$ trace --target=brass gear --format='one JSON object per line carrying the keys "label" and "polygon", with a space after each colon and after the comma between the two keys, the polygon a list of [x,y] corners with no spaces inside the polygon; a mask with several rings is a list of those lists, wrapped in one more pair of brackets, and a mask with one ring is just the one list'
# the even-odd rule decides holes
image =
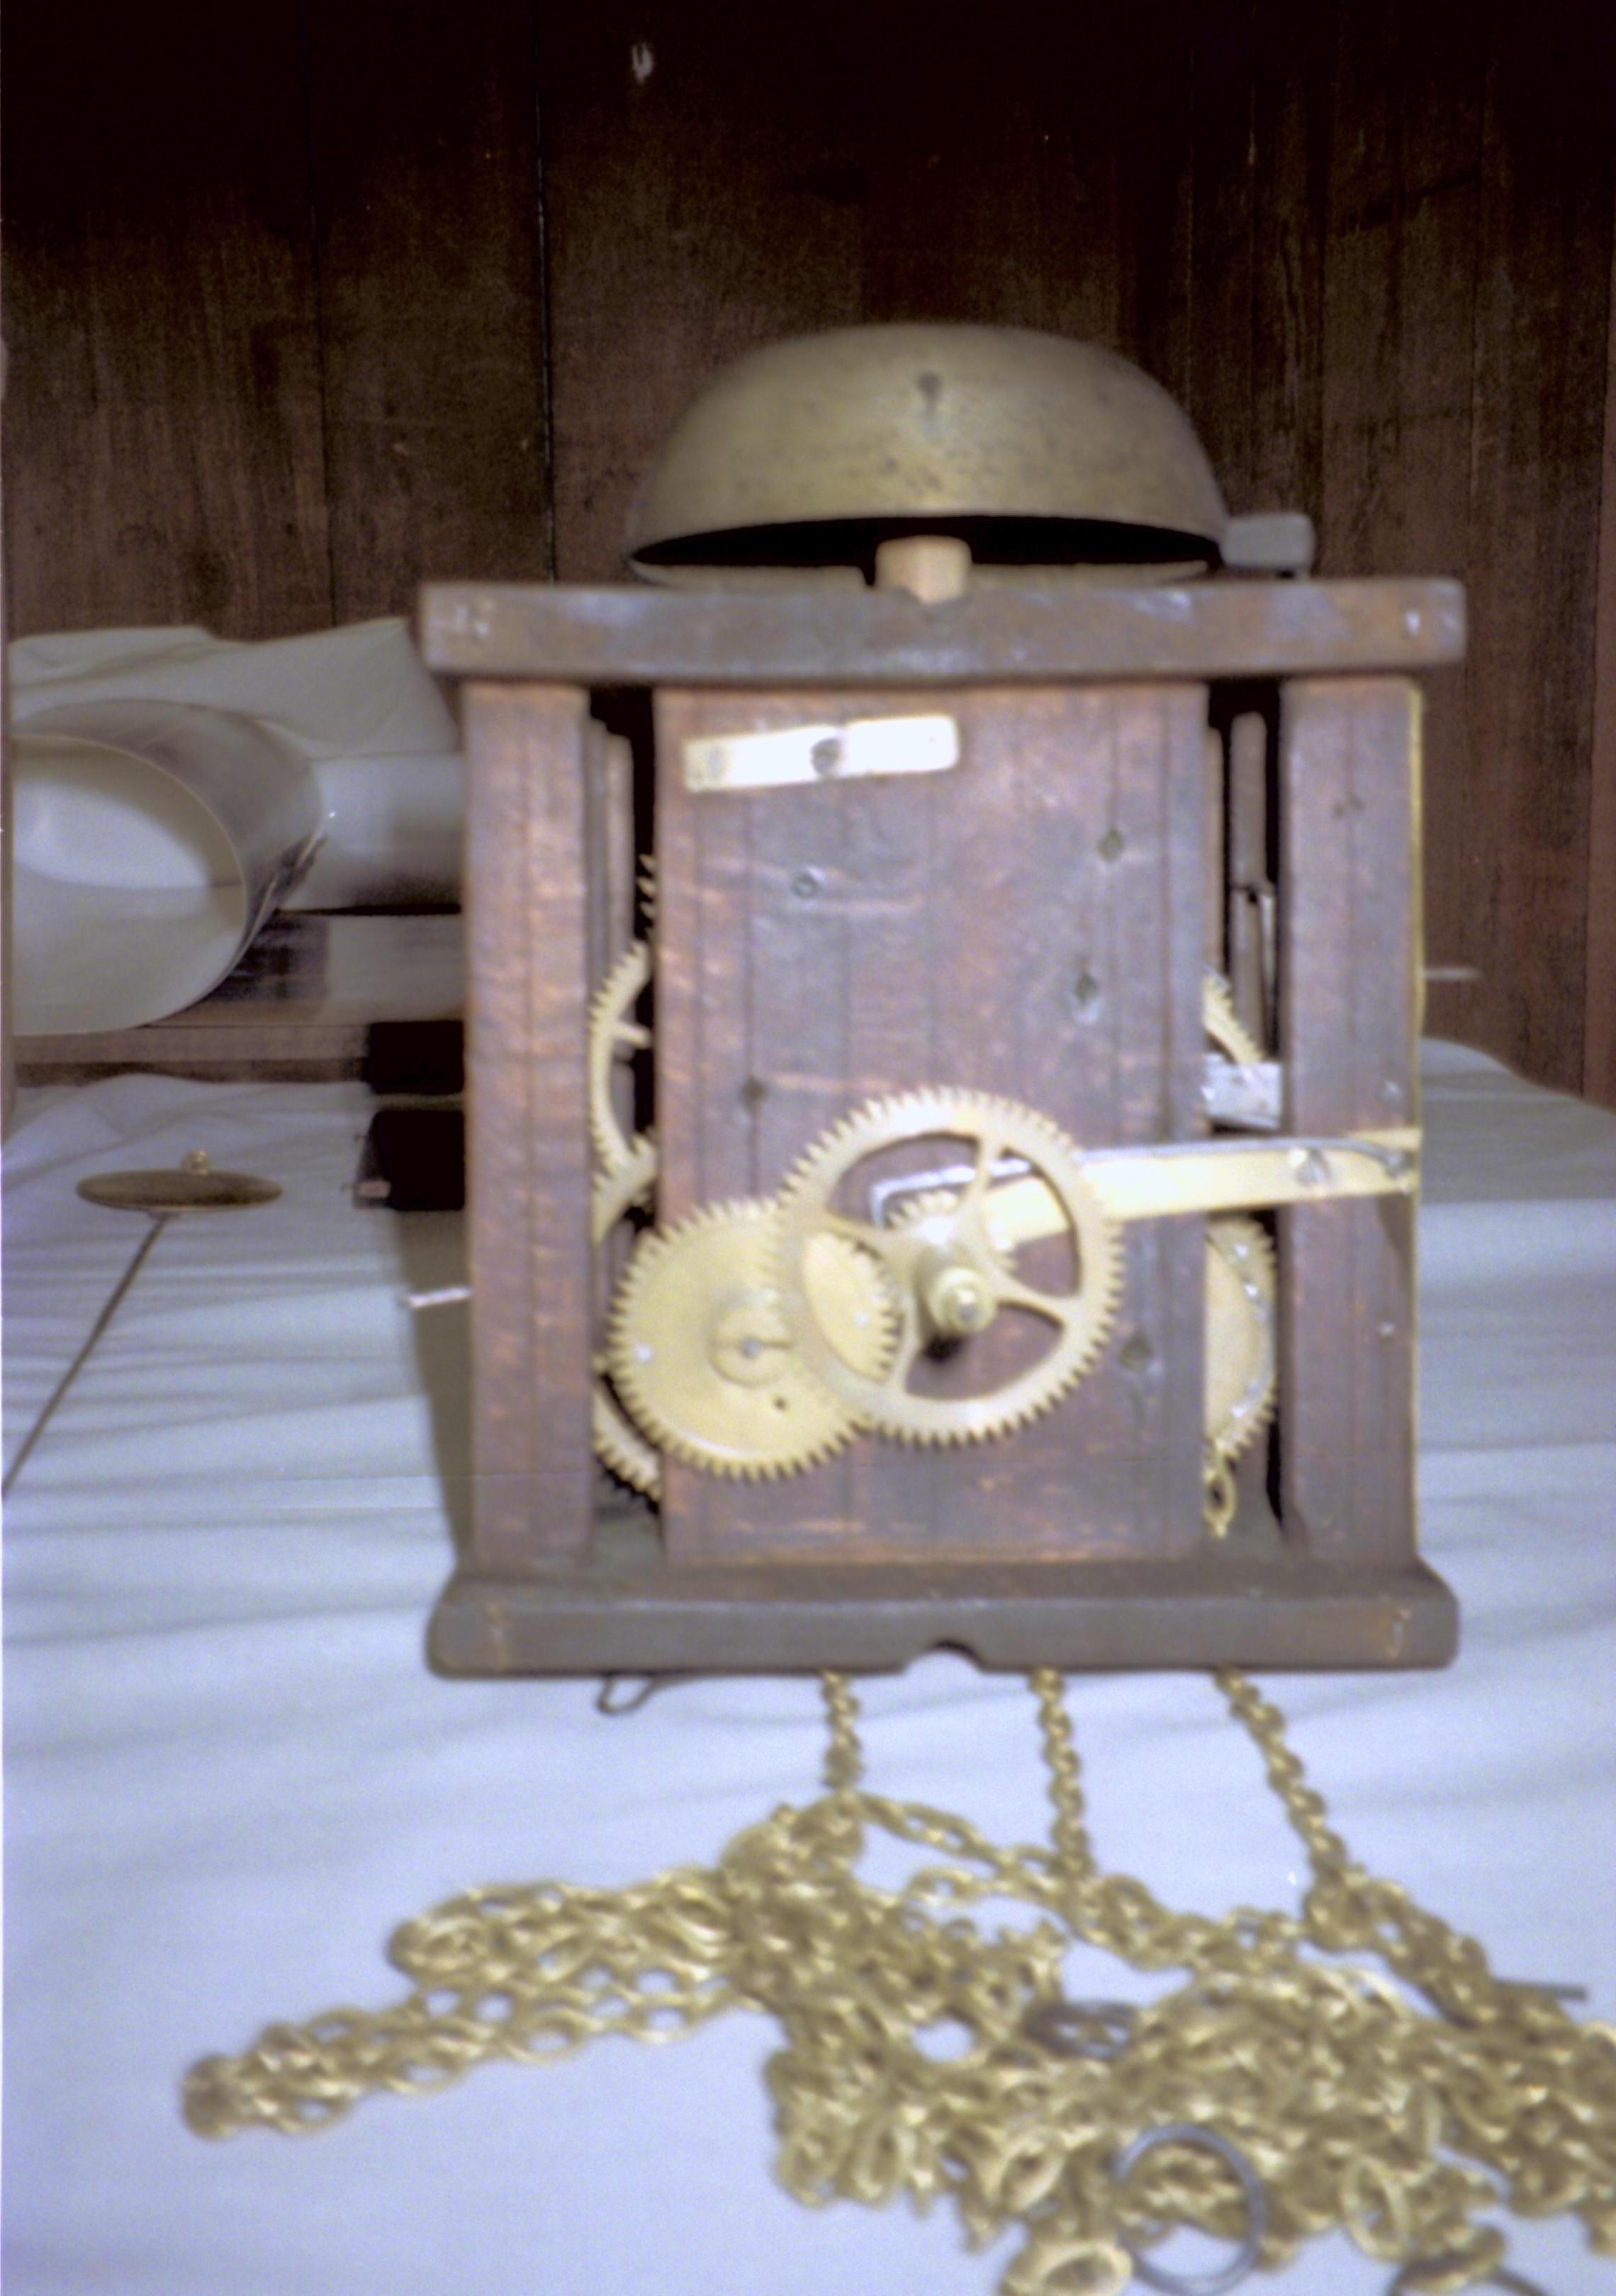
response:
{"label": "brass gear", "polygon": [[1225,977],[1210,966],[1203,972],[1202,1013],[1203,1031],[1216,1050],[1237,1066],[1259,1065],[1267,1059],[1264,1051],[1241,1021],[1235,1009],[1232,987]]}
{"label": "brass gear", "polygon": [[[939,1087],[869,1102],[810,1146],[780,1194],[777,1267],[784,1319],[802,1360],[864,1428],[913,1442],[950,1444],[995,1438],[1048,1409],[1091,1365],[1114,1320],[1121,1267],[1120,1234],[1083,1171],[1080,1150],[1049,1119],[1011,1100]],[[850,1360],[816,1316],[807,1275],[810,1245],[824,1234],[837,1237],[885,1273],[899,1305],[900,1328],[888,1363],[875,1373]],[[1021,1157],[1049,1188],[1077,1250],[1077,1289],[1068,1293],[1044,1292],[1022,1281],[991,1228],[991,1174],[1005,1156]],[[1054,1328],[1054,1342],[1035,1364],[980,1397],[927,1396],[910,1392],[908,1379],[923,1349],[936,1336],[969,1341],[1005,1308],[1029,1313]],[[857,1218],[833,1208],[838,1185],[866,1158],[905,1142],[939,1136],[974,1143],[972,1178],[959,1191],[938,1191],[912,1202],[893,1226]]]}
{"label": "brass gear", "polygon": [[1272,1418],[1277,1390],[1276,1333],[1276,1272],[1273,1247],[1266,1231],[1255,1219],[1227,1214],[1208,1221],[1206,1231],[1205,1435],[1208,1450],[1226,1465],[1243,1455]]}
{"label": "brass gear", "polygon": [[[776,1208],[772,1201],[742,1201],[707,1207],[682,1222],[641,1239],[617,1292],[607,1351],[611,1380],[639,1427],[660,1448],[710,1472],[727,1477],[767,1478],[795,1472],[834,1454],[856,1431],[854,1419],[801,1363],[783,1319],[773,1273]],[[805,1278],[815,1308],[850,1357],[874,1378],[891,1352],[895,1332],[894,1304],[879,1270],[829,1236],[811,1254]]]}
{"label": "brass gear", "polygon": [[[592,1445],[598,1457],[623,1482],[654,1501],[660,1496],[660,1464],[659,1456],[625,1414],[606,1382],[610,1365],[604,1349],[596,1357],[592,1397]],[[657,1166],[655,1145],[649,1136],[640,1135],[628,1144],[627,1160],[616,1169],[597,1176],[591,1197],[591,1243],[597,1251],[618,1222],[637,1205],[648,1201],[654,1187]]]}
{"label": "brass gear", "polygon": [[618,1060],[651,1046],[651,1030],[632,1017],[634,1006],[652,979],[652,955],[647,943],[636,940],[611,968],[591,1001],[588,1020],[588,1109],[591,1142],[601,1168],[609,1174],[619,1171],[629,1163],[637,1143],[623,1133],[613,1103],[612,1086],[613,1066]]}

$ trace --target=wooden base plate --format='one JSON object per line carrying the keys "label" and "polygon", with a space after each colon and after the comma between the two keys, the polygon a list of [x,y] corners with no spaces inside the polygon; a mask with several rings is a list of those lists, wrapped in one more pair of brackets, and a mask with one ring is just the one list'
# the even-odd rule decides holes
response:
{"label": "wooden base plate", "polygon": [[1457,1648],[1457,1608],[1447,1586],[1421,1564],[1351,1570],[1274,1548],[1243,1553],[1241,1543],[1194,1558],[1151,1562],[1054,1562],[669,1567],[652,1532],[615,1524],[598,1542],[595,1565],[513,1578],[463,1570],[449,1583],[432,1618],[428,1649],[434,1666],[450,1675],[897,1670],[938,1647],[964,1652],[988,1669],[1202,1669],[1230,1664],[1263,1669],[1420,1668],[1445,1665]]}

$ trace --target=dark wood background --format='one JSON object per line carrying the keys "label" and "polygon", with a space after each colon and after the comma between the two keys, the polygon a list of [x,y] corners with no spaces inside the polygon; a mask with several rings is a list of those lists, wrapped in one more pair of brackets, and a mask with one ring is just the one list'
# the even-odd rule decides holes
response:
{"label": "dark wood background", "polygon": [[1235,510],[1297,505],[1317,518],[1325,573],[1456,573],[1470,586],[1473,638],[1467,668],[1432,679],[1428,728],[1428,955],[1481,977],[1432,992],[1431,1026],[1489,1047],[1542,1080],[1616,1102],[1616,371],[1611,349],[1616,13],[1604,0],[1297,5],[1297,0],[1163,0],[1133,8],[761,7],[756,0],[259,0],[116,12],[13,0],[6,13],[7,494],[13,631],[185,619],[259,636],[405,609],[422,578],[611,579],[631,489],[674,412],[723,358],[780,333],[867,319],[933,316],[1018,323],[1096,338],[1142,361],[1191,411]]}

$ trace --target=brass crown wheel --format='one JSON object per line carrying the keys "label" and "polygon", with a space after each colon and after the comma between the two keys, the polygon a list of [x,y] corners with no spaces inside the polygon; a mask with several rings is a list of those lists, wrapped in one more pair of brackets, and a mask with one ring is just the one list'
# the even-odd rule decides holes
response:
{"label": "brass crown wheel", "polygon": [[[785,1324],[803,1362],[861,1427],[914,1442],[951,1444],[995,1438],[1048,1409],[1091,1365],[1113,1318],[1121,1264],[1118,1233],[1082,1170],[1080,1152],[1053,1122],[1014,1102],[951,1090],[928,1090],[869,1103],[821,1136],[787,1180],[779,1201],[778,1283]],[[816,1239],[833,1236],[884,1275],[898,1306],[898,1335],[887,1360],[876,1368],[852,1359],[817,1313],[809,1273]],[[927,1141],[962,1142],[968,1158],[958,1186],[922,1192],[891,1221],[847,1209],[838,1199],[858,1168],[894,1147]],[[1015,1240],[994,1221],[995,1181],[1005,1168],[1038,1175],[1057,1207],[1070,1266],[1063,1286],[1033,1279],[1019,1267]],[[952,1349],[967,1357],[1007,1311],[1036,1322],[1046,1341],[1035,1360],[995,1375],[980,1394],[917,1392],[915,1379],[928,1353]]]}
{"label": "brass crown wheel", "polygon": [[[841,1401],[807,1371],[786,1326],[774,1275],[775,1210],[769,1201],[746,1201],[708,1207],[681,1223],[643,1237],[617,1292],[607,1350],[611,1379],[633,1419],[659,1447],[713,1474],[764,1479],[794,1472],[833,1455],[856,1432],[856,1423]],[[833,1334],[838,1356],[878,1381],[894,1344],[895,1308],[880,1267],[831,1236],[820,1236],[805,1257],[801,1274],[816,1319]]]}

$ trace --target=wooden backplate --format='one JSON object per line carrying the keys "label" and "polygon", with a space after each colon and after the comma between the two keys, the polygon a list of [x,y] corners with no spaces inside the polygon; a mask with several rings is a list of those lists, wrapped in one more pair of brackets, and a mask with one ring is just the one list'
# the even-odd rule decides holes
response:
{"label": "wooden backplate", "polygon": [[[862,693],[662,690],[657,699],[659,946],[656,1035],[660,1225],[723,1199],[772,1193],[817,1135],[866,1098],[938,1085],[1009,1097],[1046,1115],[1083,1146],[1188,1137],[1199,1128],[1202,824],[1206,689],[1191,684]],[[661,1523],[670,1562],[1161,1556],[1200,1545],[1202,1236],[1193,1223],[1129,1233],[1120,1309],[1107,1349],[1079,1385],[1036,1421],[988,1443],[940,1448],[861,1437],[834,1460],[775,1482],[726,1482],[668,1460]],[[695,738],[942,709],[956,718],[962,762],[946,773],[725,793],[685,787],[682,745]]]}

